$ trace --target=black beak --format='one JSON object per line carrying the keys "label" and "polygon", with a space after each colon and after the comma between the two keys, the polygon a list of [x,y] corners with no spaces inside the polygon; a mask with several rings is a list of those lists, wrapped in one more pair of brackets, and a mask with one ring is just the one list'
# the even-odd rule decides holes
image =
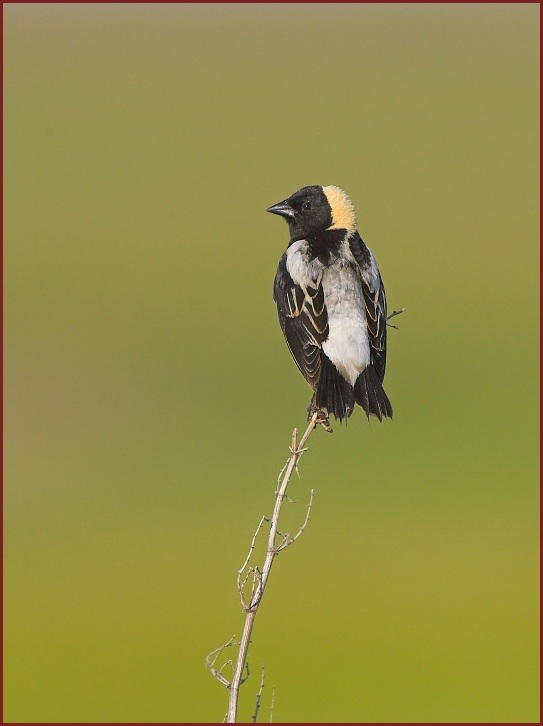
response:
{"label": "black beak", "polygon": [[282,201],[269,207],[266,211],[276,214],[288,219],[294,217],[294,211],[287,201]]}

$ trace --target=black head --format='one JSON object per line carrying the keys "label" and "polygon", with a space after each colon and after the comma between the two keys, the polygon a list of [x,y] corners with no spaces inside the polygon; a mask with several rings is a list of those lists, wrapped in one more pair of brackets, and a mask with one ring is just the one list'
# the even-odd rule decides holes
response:
{"label": "black head", "polygon": [[350,231],[356,228],[356,220],[351,200],[342,190],[334,186],[319,186],[315,185],[305,187],[296,192],[286,199],[269,207],[267,211],[284,217],[288,223],[290,232],[291,242],[312,237],[330,229],[346,228]]}
{"label": "black head", "polygon": [[332,212],[322,186],[307,186],[296,192],[287,199],[268,208],[267,211],[277,214],[285,218],[289,226],[291,241],[303,239],[325,230],[332,225]]}

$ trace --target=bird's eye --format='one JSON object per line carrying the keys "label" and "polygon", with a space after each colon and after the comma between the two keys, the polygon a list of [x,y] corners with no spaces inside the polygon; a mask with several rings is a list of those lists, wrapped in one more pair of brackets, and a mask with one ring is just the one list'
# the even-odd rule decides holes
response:
{"label": "bird's eye", "polygon": [[302,204],[302,210],[305,211],[310,211],[312,208],[311,202],[307,201]]}

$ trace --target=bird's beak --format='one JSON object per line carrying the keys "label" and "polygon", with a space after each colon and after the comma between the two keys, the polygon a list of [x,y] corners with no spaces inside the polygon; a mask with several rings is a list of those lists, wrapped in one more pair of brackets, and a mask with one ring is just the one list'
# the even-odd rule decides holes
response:
{"label": "bird's beak", "polygon": [[294,211],[287,201],[282,201],[269,207],[266,211],[276,214],[288,219],[294,217]]}

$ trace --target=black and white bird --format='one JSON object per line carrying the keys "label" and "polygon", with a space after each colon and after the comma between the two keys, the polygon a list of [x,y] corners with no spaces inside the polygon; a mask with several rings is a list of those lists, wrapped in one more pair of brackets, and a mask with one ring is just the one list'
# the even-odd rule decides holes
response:
{"label": "black and white bird", "polygon": [[280,324],[295,362],[314,392],[308,411],[310,418],[317,410],[324,427],[329,427],[327,416],[331,414],[341,421],[350,417],[356,401],[368,416],[373,415],[380,420],[392,417],[392,407],[382,385],[386,367],[387,313],[385,290],[375,258],[360,236],[353,204],[348,195],[336,186],[306,186],[288,198],[269,207],[267,211],[282,216],[288,223],[291,241],[280,260],[274,282],[274,300],[277,307]]}

